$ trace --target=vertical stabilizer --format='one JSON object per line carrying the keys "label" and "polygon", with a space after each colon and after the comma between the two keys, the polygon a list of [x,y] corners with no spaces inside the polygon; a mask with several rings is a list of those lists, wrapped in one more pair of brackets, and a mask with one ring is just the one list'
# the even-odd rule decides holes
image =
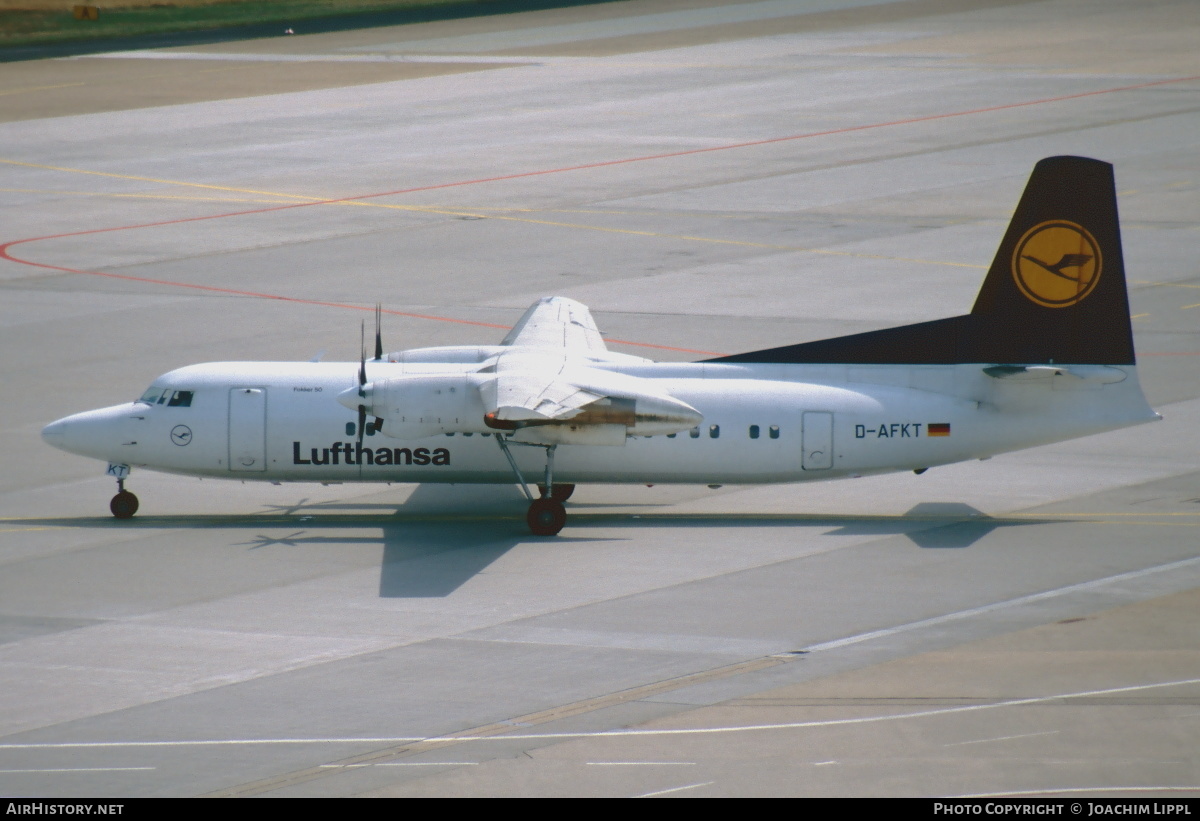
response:
{"label": "vertical stabilizer", "polygon": [[1083,157],[1062,156],[1043,159],[1035,167],[972,310],[972,316],[982,319],[980,331],[993,339],[998,354],[987,358],[995,361],[1080,363],[1117,365],[1135,363],[1112,165]]}
{"label": "vertical stabilizer", "polygon": [[708,361],[734,363],[958,364],[963,363],[1133,365],[1135,361],[1112,166],[1100,160],[1062,155],[1037,162],[970,314],[905,326],[719,358]]}

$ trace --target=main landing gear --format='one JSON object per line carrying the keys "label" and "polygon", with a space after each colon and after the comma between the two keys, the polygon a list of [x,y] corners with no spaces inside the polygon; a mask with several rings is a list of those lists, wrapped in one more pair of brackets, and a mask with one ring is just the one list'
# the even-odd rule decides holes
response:
{"label": "main landing gear", "polygon": [[538,486],[541,496],[535,499],[509,450],[505,436],[497,434],[496,439],[530,504],[526,518],[527,523],[532,533],[539,536],[552,536],[558,534],[565,525],[567,517],[563,503],[571,496],[575,489],[575,484],[553,484],[553,464],[556,445],[530,445],[544,448],[546,452],[546,464],[544,472],[544,482]]}
{"label": "main landing gear", "polygon": [[133,517],[139,506],[139,501],[136,495],[124,489],[124,478],[118,478],[118,492],[110,502],[110,511],[115,518],[126,519]]}

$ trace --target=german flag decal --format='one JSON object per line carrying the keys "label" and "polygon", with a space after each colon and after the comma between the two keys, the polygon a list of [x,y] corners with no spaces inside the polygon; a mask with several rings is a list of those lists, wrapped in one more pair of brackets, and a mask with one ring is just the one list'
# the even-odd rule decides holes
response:
{"label": "german flag decal", "polygon": [[932,437],[946,437],[951,435],[951,427],[950,423],[927,423],[927,436]]}

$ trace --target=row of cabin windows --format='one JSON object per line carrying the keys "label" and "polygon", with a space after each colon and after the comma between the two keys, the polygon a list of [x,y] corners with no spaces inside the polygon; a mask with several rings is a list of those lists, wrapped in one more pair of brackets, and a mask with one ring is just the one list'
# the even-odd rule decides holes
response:
{"label": "row of cabin windows", "polygon": [[[748,431],[749,439],[760,439],[761,431],[760,425],[750,425]],[[720,437],[720,425],[714,424],[709,426],[708,432],[709,438],[715,439]],[[768,427],[769,439],[780,439],[780,429],[778,425],[772,425]],[[701,437],[701,431],[699,425],[689,430],[689,437],[694,439]],[[350,436],[356,434],[356,424],[349,421],[346,425],[346,434]],[[366,435],[374,435],[375,431],[373,426],[367,425]],[[462,432],[461,436],[468,437],[473,436],[473,432]],[[481,436],[488,437],[493,435],[489,432],[482,432]],[[677,433],[667,434],[667,438],[675,438]],[[457,434],[453,432],[446,432],[446,436],[451,437]]]}
{"label": "row of cabin windows", "polygon": [[[750,425],[748,431],[748,435],[750,439],[759,439],[761,434],[761,429],[759,425]],[[708,431],[708,437],[714,439],[719,438],[720,434],[720,425],[714,424],[709,426]],[[780,429],[778,425],[772,425],[768,427],[768,436],[772,439],[778,439],[780,436]],[[701,428],[699,426],[692,428],[689,432],[689,437],[694,439],[701,437]],[[677,434],[667,434],[667,438],[675,438]]]}
{"label": "row of cabin windows", "polygon": [[[347,422],[345,428],[346,436],[354,436],[357,432],[357,424],[354,422]],[[368,424],[365,431],[365,435],[372,436],[376,433],[374,425]],[[475,434],[472,432],[464,432],[460,434],[465,437],[470,437]],[[445,436],[450,437],[455,436],[456,432],[446,432]],[[489,432],[484,432],[479,435],[486,437],[493,435]]]}

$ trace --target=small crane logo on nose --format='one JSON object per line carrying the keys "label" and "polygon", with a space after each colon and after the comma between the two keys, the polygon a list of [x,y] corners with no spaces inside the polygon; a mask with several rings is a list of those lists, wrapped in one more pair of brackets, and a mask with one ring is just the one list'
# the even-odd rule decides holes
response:
{"label": "small crane logo on nose", "polygon": [[192,431],[187,425],[177,425],[170,432],[171,441],[178,446],[186,446],[192,441]]}

